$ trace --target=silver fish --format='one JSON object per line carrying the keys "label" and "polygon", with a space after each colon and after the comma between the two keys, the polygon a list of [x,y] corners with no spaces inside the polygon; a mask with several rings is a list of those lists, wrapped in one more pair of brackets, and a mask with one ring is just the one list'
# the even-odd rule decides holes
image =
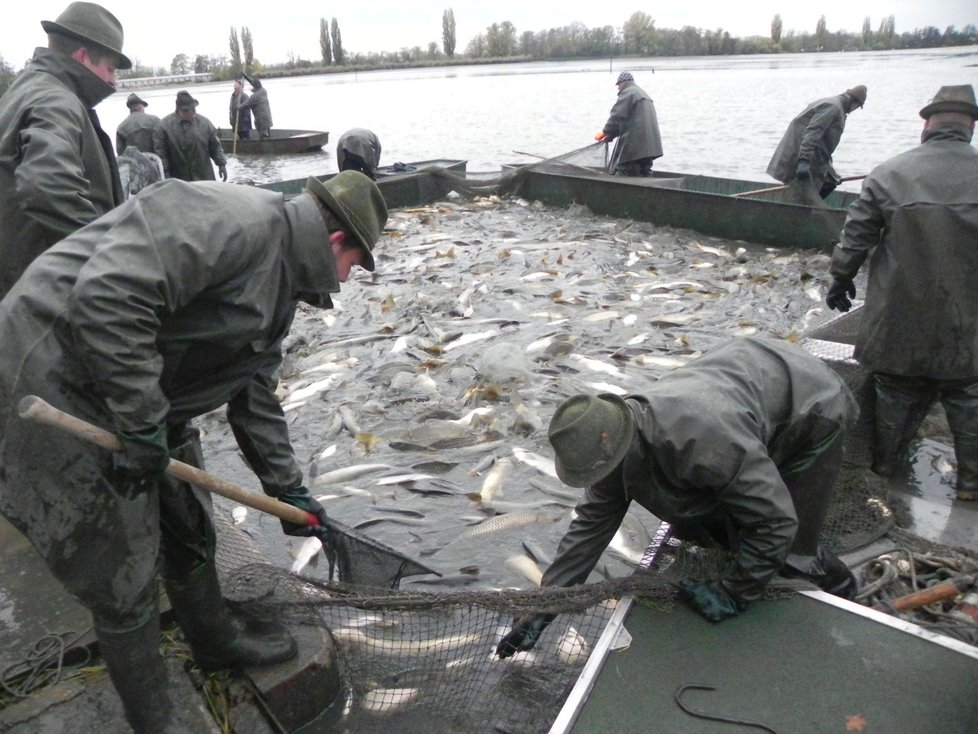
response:
{"label": "silver fish", "polygon": [[497,515],[460,535],[459,540],[471,538],[536,523],[553,523],[559,521],[561,517],[544,513],[530,512],[518,512]]}
{"label": "silver fish", "polygon": [[316,486],[321,486],[333,484],[343,484],[354,480],[362,476],[382,470],[394,468],[391,465],[378,463],[361,464],[345,467],[321,474],[316,477],[313,483]]}
{"label": "silver fish", "polygon": [[378,688],[365,693],[360,703],[360,707],[365,711],[378,716],[388,716],[409,706],[419,693],[420,688]]}
{"label": "silver fish", "polygon": [[292,573],[298,574],[309,564],[315,565],[323,546],[319,538],[315,536],[311,536],[304,539],[295,555],[295,559],[291,567]]}

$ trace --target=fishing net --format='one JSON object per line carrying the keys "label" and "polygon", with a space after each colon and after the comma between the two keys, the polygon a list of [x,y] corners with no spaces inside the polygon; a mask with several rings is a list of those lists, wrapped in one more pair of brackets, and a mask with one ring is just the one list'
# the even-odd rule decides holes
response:
{"label": "fishing net", "polygon": [[[226,595],[259,617],[297,625],[326,626],[333,636],[345,686],[331,710],[321,718],[334,722],[334,730],[364,732],[547,732],[620,601],[627,598],[666,611],[676,602],[676,582],[681,579],[713,577],[729,560],[727,554],[683,544],[669,537],[668,525],[663,525],[644,556],[641,569],[626,577],[572,587],[424,593],[333,583],[299,576],[265,564],[250,564],[229,573],[222,582]],[[531,650],[500,661],[494,649],[516,616],[541,612],[558,615]],[[779,579],[766,590],[769,599],[812,587],[799,580]]]}

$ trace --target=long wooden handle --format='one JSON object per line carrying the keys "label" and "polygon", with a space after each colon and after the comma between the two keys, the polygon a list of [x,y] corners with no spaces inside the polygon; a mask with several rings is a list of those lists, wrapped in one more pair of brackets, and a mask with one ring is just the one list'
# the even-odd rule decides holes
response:
{"label": "long wooden handle", "polygon": [[[779,191],[789,188],[790,184],[786,184],[777,186],[733,194],[732,197],[734,198],[751,196]],[[865,179],[866,175],[843,177],[840,182],[847,182]]]}
{"label": "long wooden handle", "polygon": [[921,606],[952,598],[961,592],[957,585],[953,582],[944,582],[925,589],[902,596],[892,600],[888,605],[875,605],[874,610],[887,612],[892,611],[902,612],[917,608]]}
{"label": "long wooden handle", "polygon": [[[170,459],[166,472],[171,475],[208,491],[225,497],[244,505],[299,525],[318,525],[318,520],[312,514],[263,494],[252,492],[178,460]],[[123,445],[117,436],[101,428],[55,408],[38,396],[30,395],[23,398],[18,405],[18,412],[21,418],[58,428],[88,442],[113,452],[123,451]]]}

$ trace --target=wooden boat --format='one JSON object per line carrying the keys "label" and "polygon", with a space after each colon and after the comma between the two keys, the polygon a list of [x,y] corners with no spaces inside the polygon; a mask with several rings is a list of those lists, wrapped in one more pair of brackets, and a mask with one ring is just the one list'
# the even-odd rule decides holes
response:
{"label": "wooden boat", "polygon": [[[449,178],[437,174],[445,171],[465,177],[467,161],[454,159],[436,159],[381,167],[378,171],[377,183],[389,208],[424,205],[445,197],[453,189]],[[283,193],[288,197],[298,194],[304,189],[308,177],[258,184],[259,187]],[[335,172],[316,176],[321,180],[327,180],[336,175]]]}
{"label": "wooden boat", "polygon": [[597,171],[592,174],[582,167],[554,165],[528,165],[518,172],[522,179],[517,192],[523,197],[558,206],[585,205],[595,213],[652,222],[656,224],[696,230],[704,234],[774,246],[825,248],[837,240],[845,218],[845,210],[857,194],[840,191],[833,192],[820,207],[797,203],[789,190],[772,191],[752,196],[742,194],[772,187],[771,182],[759,182],[653,170],[653,176],[648,178],[610,176]]}
{"label": "wooden boat", "polygon": [[[277,155],[302,153],[315,151],[321,149],[328,141],[330,133],[323,131],[272,128],[270,138],[252,138],[234,141],[231,129],[219,129],[218,136],[226,154],[256,155]],[[252,131],[253,136],[258,134]]]}

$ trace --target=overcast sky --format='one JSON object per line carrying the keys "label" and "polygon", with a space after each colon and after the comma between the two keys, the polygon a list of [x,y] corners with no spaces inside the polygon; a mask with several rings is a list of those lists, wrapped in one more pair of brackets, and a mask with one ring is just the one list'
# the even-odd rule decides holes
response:
{"label": "overcast sky", "polygon": [[[797,0],[680,0],[465,0],[362,0],[356,3],[277,3],[266,0],[237,0],[233,2],[209,2],[205,0],[169,0],[161,5],[107,0],[101,4],[117,15],[126,30],[124,52],[144,65],[168,67],[175,54],[227,56],[230,27],[248,27],[253,37],[255,58],[265,63],[283,63],[291,56],[314,61],[319,59],[319,19],[336,17],[347,53],[393,51],[406,47],[427,47],[432,40],[441,47],[442,13],[452,7],[456,20],[457,50],[464,51],[468,42],[494,22],[512,21],[518,33],[565,26],[578,21],[588,27],[610,25],[618,29],[638,9],[654,19],[657,27],[677,29],[687,25],[703,29],[722,29],[734,36],[769,35],[771,19],[780,12],[785,31],[813,32],[820,15],[825,15],[829,31],[859,32],[867,15],[874,30],[885,16],[894,15],[898,33],[932,25],[942,30],[951,24],[960,29],[969,23],[978,25],[978,4],[973,0],[940,0],[930,3],[919,0],[824,0],[818,3],[802,3]],[[68,3],[64,1],[7,2],[0,34],[0,55],[18,70],[38,46],[47,44],[39,21],[56,19]]]}

